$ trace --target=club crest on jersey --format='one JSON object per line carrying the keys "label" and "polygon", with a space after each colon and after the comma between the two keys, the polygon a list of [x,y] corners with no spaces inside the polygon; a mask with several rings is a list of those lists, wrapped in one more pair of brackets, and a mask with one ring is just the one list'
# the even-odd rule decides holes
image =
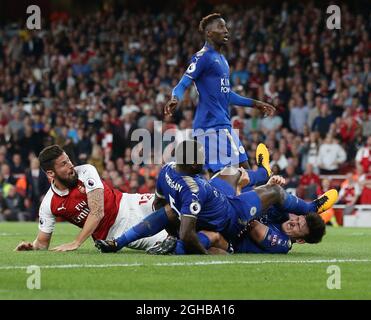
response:
{"label": "club crest on jersey", "polygon": [[271,242],[271,246],[275,246],[277,244],[278,240],[278,236],[277,235],[273,235]]}
{"label": "club crest on jersey", "polygon": [[254,216],[256,214],[257,210],[257,208],[256,207],[252,207],[250,210],[251,217],[252,216]]}

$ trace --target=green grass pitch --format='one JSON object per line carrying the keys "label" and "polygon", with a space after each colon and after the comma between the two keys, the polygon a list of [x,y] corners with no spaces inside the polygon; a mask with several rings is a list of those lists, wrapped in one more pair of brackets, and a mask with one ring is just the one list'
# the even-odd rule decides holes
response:
{"label": "green grass pitch", "polygon": [[[37,223],[0,223],[0,299],[188,299],[196,300],[203,299],[371,299],[371,229],[361,228],[328,228],[323,243],[316,245],[295,245],[288,255],[262,255],[246,254],[222,256],[149,256],[143,252],[126,249],[117,254],[101,254],[94,247],[92,241],[87,241],[78,251],[66,253],[42,252],[16,252],[12,251],[21,240],[33,241],[37,230]],[[78,232],[77,228],[69,224],[58,223],[52,241],[52,247],[64,243],[72,241]],[[27,278],[33,275],[26,273],[29,265],[37,265],[41,267],[41,288],[32,290],[27,288]],[[341,289],[328,289],[327,283],[332,274],[326,272],[331,264],[340,267]]]}

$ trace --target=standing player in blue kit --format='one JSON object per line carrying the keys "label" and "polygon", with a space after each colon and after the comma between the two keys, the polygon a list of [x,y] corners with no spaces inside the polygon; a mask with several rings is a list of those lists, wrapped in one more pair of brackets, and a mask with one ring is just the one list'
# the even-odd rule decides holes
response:
{"label": "standing player in blue kit", "polygon": [[[200,23],[199,30],[204,34],[205,42],[203,48],[192,57],[190,65],[181,79],[172,92],[172,98],[166,105],[164,111],[166,115],[171,115],[175,110],[185,91],[193,82],[199,94],[199,101],[196,109],[193,123],[194,137],[204,146],[206,158],[204,168],[214,174],[226,166],[238,166],[249,170],[248,158],[241,142],[232,128],[229,109],[229,104],[248,107],[256,107],[265,115],[272,115],[276,108],[266,103],[243,97],[232,91],[230,87],[230,72],[228,62],[222,53],[222,48],[228,43],[229,33],[224,20],[219,13],[213,13],[203,18]],[[266,176],[261,176],[257,173],[249,173],[250,178],[253,185],[266,180]]]}

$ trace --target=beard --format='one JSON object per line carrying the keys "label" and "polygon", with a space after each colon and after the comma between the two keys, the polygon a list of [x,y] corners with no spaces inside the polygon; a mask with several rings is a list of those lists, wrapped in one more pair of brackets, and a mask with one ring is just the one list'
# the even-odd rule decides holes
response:
{"label": "beard", "polygon": [[60,181],[59,182],[68,188],[71,189],[77,186],[78,182],[78,177],[75,171],[74,172],[75,174],[71,177],[67,178],[63,178],[57,175],[56,174],[56,178]]}

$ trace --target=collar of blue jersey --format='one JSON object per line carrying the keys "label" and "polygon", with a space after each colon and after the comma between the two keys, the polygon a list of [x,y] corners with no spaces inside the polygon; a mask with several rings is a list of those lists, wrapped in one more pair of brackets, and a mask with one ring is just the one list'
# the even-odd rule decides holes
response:
{"label": "collar of blue jersey", "polygon": [[215,51],[215,49],[211,44],[206,41],[204,45],[204,47],[205,47],[211,50]]}
{"label": "collar of blue jersey", "polygon": [[60,190],[55,186],[54,181],[51,183],[51,187],[54,193],[55,193],[59,196],[64,197],[62,196],[67,196],[69,193],[69,189],[63,190],[65,191]]}

